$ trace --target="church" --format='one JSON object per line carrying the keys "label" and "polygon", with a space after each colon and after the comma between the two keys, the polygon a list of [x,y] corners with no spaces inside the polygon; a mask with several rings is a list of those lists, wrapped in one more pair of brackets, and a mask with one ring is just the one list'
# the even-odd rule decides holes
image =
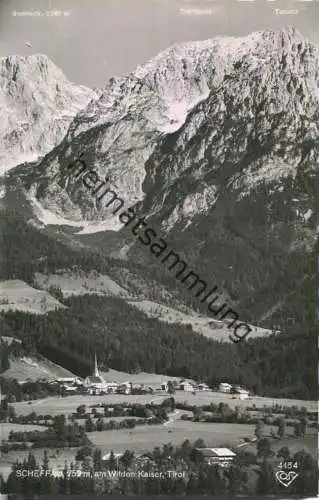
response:
{"label": "church", "polygon": [[108,391],[108,385],[104,379],[100,374],[99,372],[96,354],[95,353],[94,374],[86,377],[83,383],[83,387],[87,388],[88,389],[90,394],[100,394],[107,393]]}

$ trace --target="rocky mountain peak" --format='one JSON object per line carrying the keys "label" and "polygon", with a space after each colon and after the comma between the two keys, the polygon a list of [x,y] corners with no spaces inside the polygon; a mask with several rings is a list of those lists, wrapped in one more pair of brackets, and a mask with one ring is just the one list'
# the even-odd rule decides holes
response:
{"label": "rocky mountain peak", "polygon": [[70,83],[60,69],[46,56],[41,54],[26,56],[13,55],[0,58],[0,134],[1,138],[0,153],[0,171],[3,172],[24,161],[34,160],[48,152],[60,142],[65,134],[70,123],[74,117],[92,98],[96,98],[97,94],[88,88]]}

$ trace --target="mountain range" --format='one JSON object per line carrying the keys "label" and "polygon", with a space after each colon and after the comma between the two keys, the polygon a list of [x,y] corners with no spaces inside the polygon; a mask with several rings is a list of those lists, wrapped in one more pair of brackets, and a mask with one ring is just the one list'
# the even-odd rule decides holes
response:
{"label": "mountain range", "polygon": [[[319,49],[291,26],[279,31],[256,32],[242,38],[218,37],[210,40],[174,45],[125,77],[112,77],[99,92],[71,84],[46,56],[10,56],[0,60],[0,112],[2,118],[3,176],[1,180],[2,234],[3,247],[1,279],[21,279],[38,288],[44,287],[45,279],[58,287],[66,273],[73,280],[82,272],[82,285],[92,271],[111,280],[124,291],[120,299],[145,311],[170,307],[178,314],[201,317],[216,334],[213,338],[225,338],[223,324],[207,316],[197,299],[179,286],[177,280],[120,224],[111,207],[91,196],[80,183],[72,183],[66,173],[68,166],[82,155],[89,167],[108,180],[111,189],[148,222],[193,269],[208,282],[219,286],[223,296],[240,314],[241,319],[254,325],[256,337],[275,330],[300,335],[306,326],[296,306],[313,285],[313,266],[318,248],[319,88]],[[22,233],[27,246],[24,254],[20,247]],[[168,310],[159,315],[164,321]],[[144,306],[150,298],[154,305]],[[28,155],[38,156],[27,162]],[[21,164],[16,160],[25,154]]]}

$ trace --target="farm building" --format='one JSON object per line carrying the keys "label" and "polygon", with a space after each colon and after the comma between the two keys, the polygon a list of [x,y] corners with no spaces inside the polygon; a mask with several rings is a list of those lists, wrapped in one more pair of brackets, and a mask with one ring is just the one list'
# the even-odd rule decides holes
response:
{"label": "farm building", "polygon": [[190,383],[185,381],[185,382],[180,383],[179,387],[177,388],[180,390],[187,391],[191,392],[189,391],[194,391],[194,386]]}
{"label": "farm building", "polygon": [[230,393],[232,389],[232,385],[228,383],[220,383],[219,387],[219,391],[225,393]]}
{"label": "farm building", "polygon": [[82,380],[77,377],[60,377],[56,379],[56,383],[57,382],[61,384],[69,384],[67,385],[75,384],[79,385],[82,384]]}
{"label": "farm building", "polygon": [[249,391],[248,391],[244,389],[240,389],[237,393],[238,397],[240,400],[244,400],[249,398]]}
{"label": "farm building", "polygon": [[250,394],[248,390],[245,389],[240,387],[241,386],[233,386],[231,393],[237,395],[239,399],[244,400],[244,399],[248,399]]}
{"label": "farm building", "polygon": [[136,460],[136,464],[141,467],[153,465],[155,465],[155,462],[151,454],[145,453],[143,454],[137,455]]}
{"label": "farm building", "polygon": [[[102,460],[105,461],[109,460],[111,456],[111,452],[110,452],[106,454],[102,457]],[[114,453],[114,458],[118,461],[123,455],[123,453]]]}
{"label": "farm building", "polygon": [[121,394],[129,394],[131,393],[132,383],[130,382],[125,382],[121,384],[117,387],[117,392]]}
{"label": "farm building", "polygon": [[210,389],[208,385],[204,383],[200,383],[198,386],[198,390],[203,391],[209,391]]}
{"label": "farm building", "polygon": [[219,464],[224,466],[231,464],[236,455],[234,452],[227,448],[196,448],[196,452],[197,451],[202,454],[206,463],[210,465]]}

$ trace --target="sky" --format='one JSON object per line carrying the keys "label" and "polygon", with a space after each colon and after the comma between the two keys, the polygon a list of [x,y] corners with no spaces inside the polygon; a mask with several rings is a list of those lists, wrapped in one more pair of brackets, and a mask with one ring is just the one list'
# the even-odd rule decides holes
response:
{"label": "sky", "polygon": [[[34,53],[45,53],[62,69],[69,79],[77,83],[95,87],[102,87],[110,77],[124,75],[174,43],[192,40],[204,40],[218,35],[243,36],[257,30],[270,29],[279,29],[288,25],[293,25],[306,37],[319,45],[319,0],[147,0],[0,0],[0,57],[12,54],[28,55]],[[27,41],[32,47],[26,46]],[[290,12],[297,10],[295,14]]]}

